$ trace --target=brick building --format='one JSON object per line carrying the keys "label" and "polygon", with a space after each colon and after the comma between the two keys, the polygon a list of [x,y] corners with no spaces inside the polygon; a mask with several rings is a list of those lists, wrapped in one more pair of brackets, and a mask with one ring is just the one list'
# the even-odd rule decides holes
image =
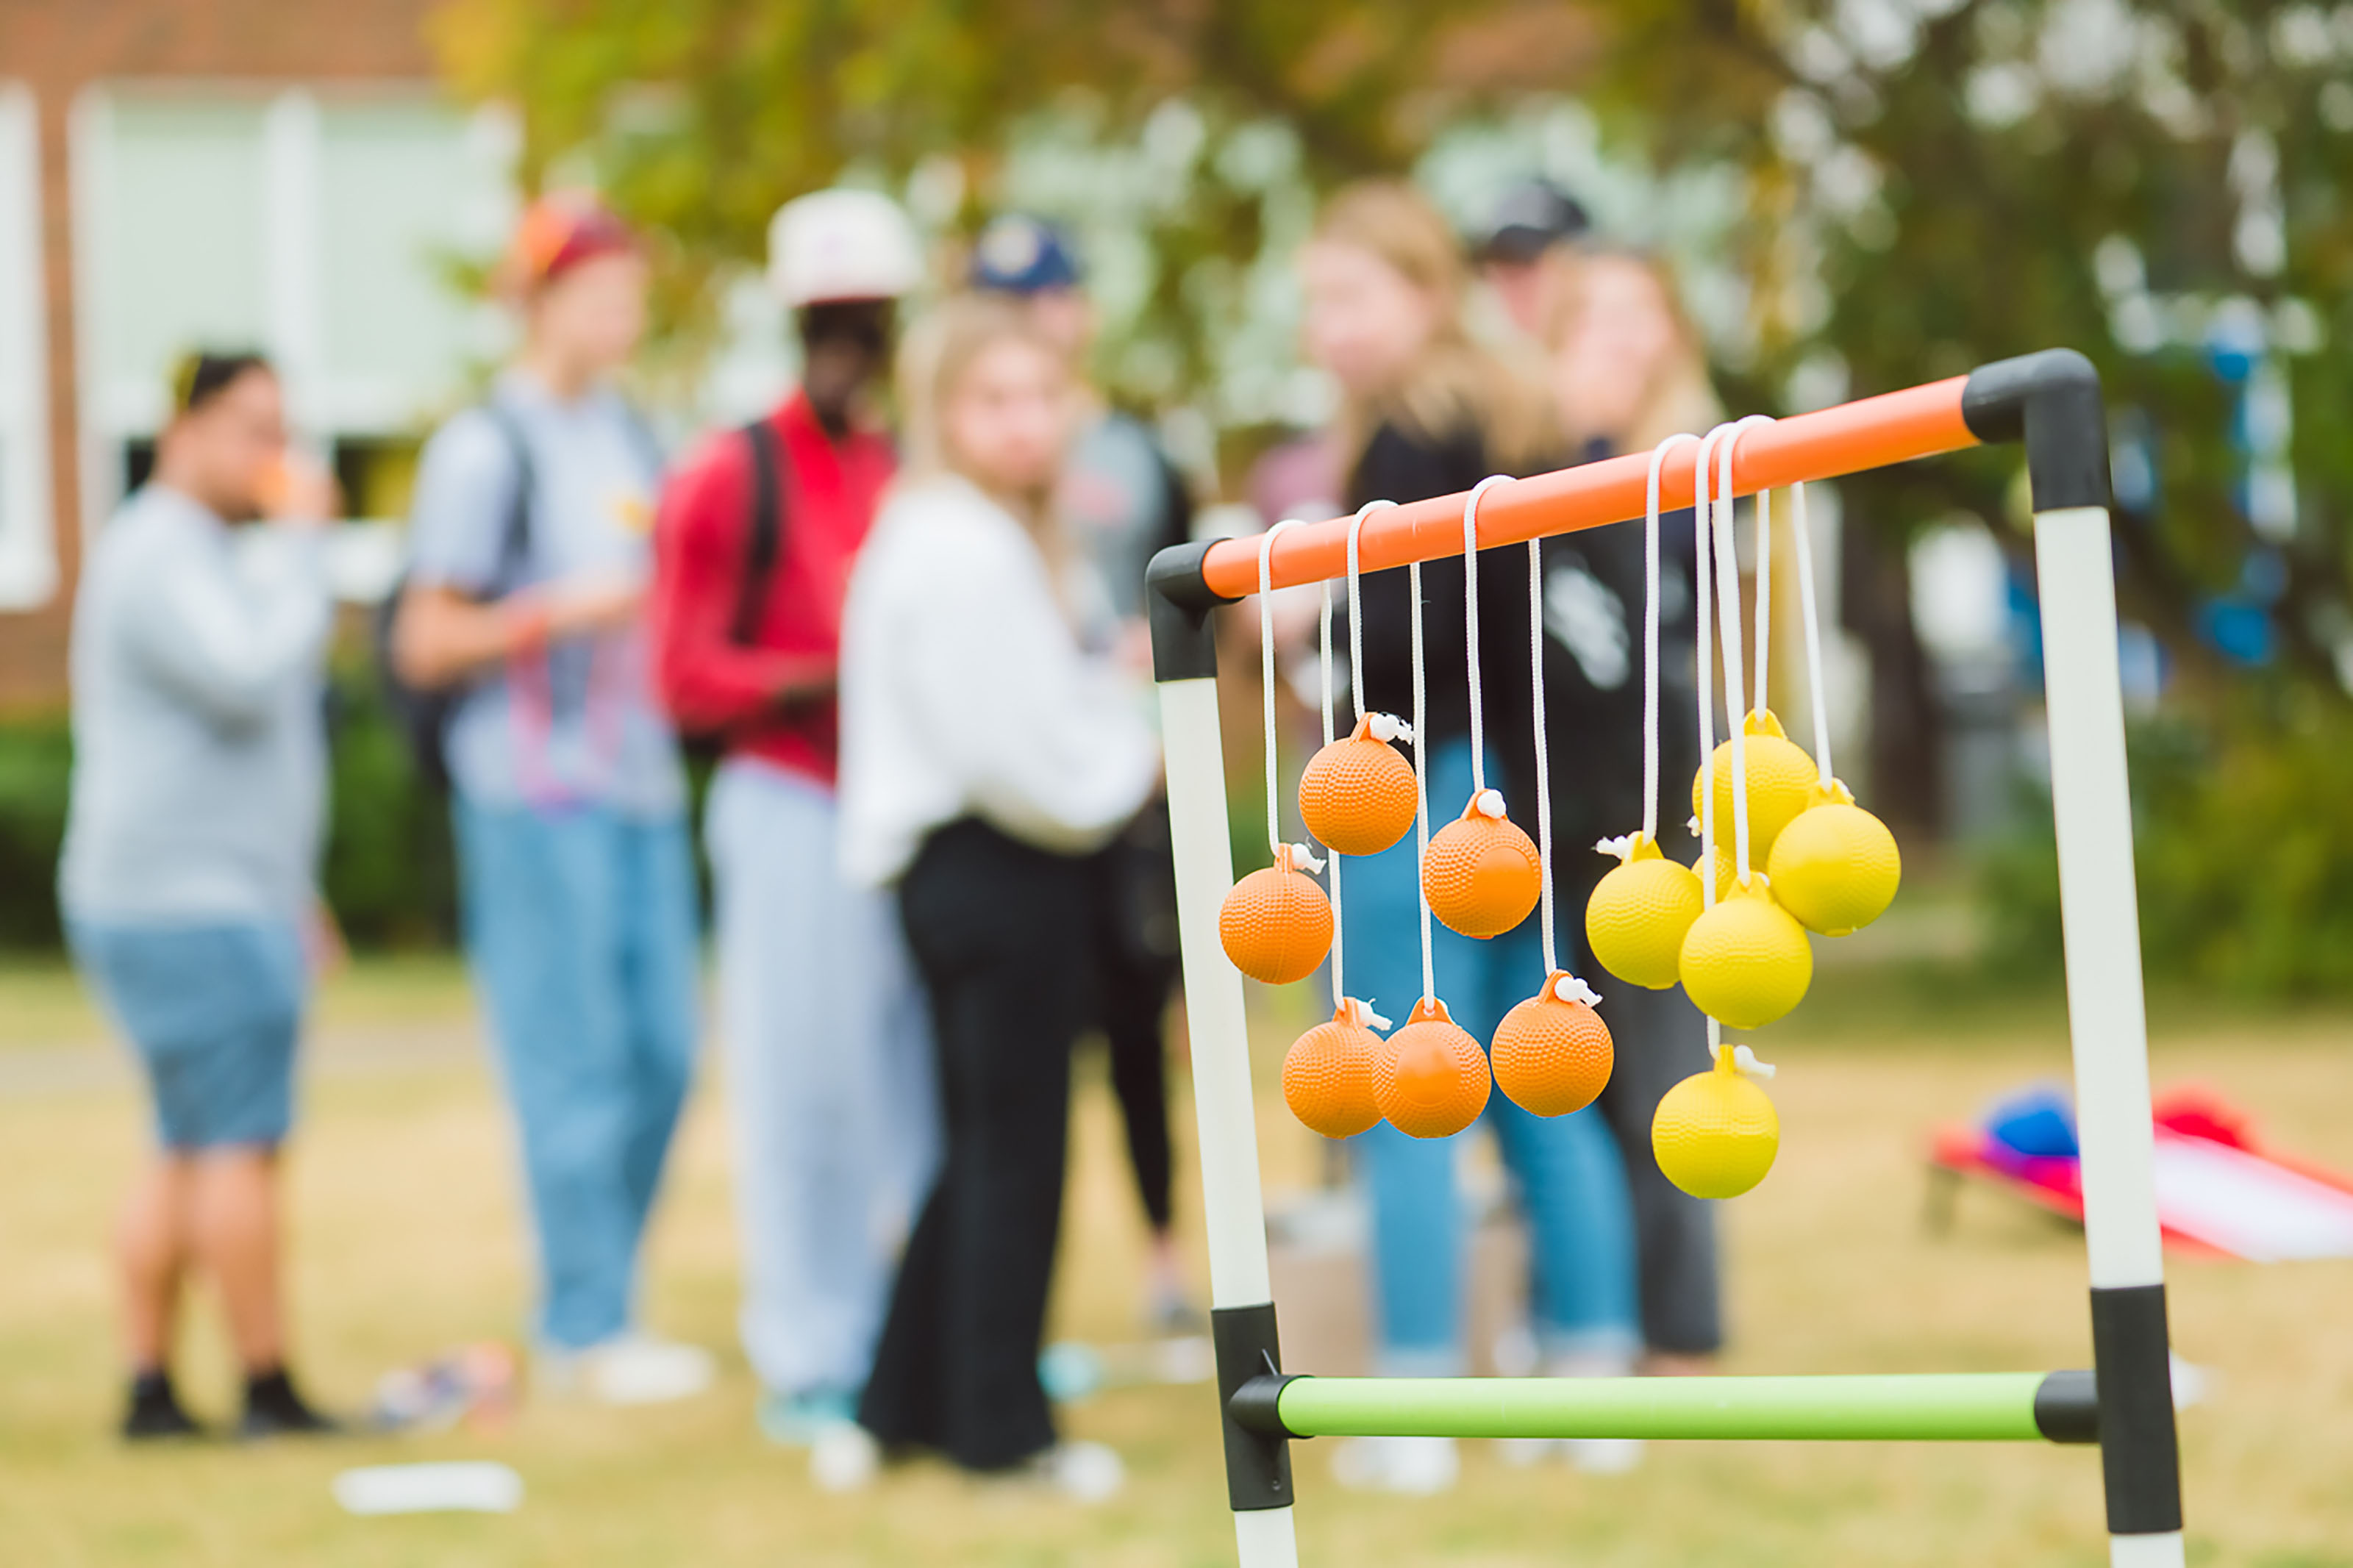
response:
{"label": "brick building", "polygon": [[[438,96],[422,26],[430,0],[9,0],[0,6],[0,711],[52,705],[63,698],[67,622],[81,541],[143,470],[174,354],[197,343],[261,347],[281,365],[300,437],[335,464],[357,515],[391,512],[417,431],[463,391],[467,366],[489,349],[492,328],[445,282],[450,258],[493,247],[507,220],[509,135],[500,116],[463,111]],[[338,536],[339,571],[361,588],[390,555],[383,533],[362,524]]]}

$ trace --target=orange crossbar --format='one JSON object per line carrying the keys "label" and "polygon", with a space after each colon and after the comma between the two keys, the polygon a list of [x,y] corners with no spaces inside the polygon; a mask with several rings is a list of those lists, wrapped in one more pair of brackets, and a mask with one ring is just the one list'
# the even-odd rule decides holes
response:
{"label": "orange crossbar", "polygon": [[[1733,470],[1735,494],[1746,495],[1805,480],[1827,479],[1978,445],[1961,416],[1965,377],[1957,377],[1747,428],[1736,447]],[[1482,499],[1477,520],[1480,548],[1486,549],[1642,517],[1646,511],[1650,455],[1646,451],[1565,468],[1494,486]],[[1359,540],[1359,566],[1367,573],[1461,553],[1463,492],[1377,510],[1366,520]],[[1271,583],[1282,587],[1341,577],[1345,574],[1347,518],[1285,531],[1271,550]],[[1258,540],[1254,537],[1216,542],[1206,553],[1202,572],[1208,586],[1223,598],[1237,599],[1258,591]],[[1695,444],[1683,443],[1670,452],[1660,477],[1662,510],[1687,508],[1694,502]]]}

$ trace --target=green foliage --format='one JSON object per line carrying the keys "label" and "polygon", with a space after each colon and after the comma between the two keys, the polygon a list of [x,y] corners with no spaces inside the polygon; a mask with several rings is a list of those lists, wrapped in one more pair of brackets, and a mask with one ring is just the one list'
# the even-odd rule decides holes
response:
{"label": "green foliage", "polygon": [[[402,738],[385,711],[372,669],[363,666],[341,670],[334,683],[329,838],[322,868],[325,895],[354,946],[384,948],[447,944],[455,934],[453,864],[445,800],[417,783]],[[0,723],[0,950],[55,950],[63,940],[54,886],[68,809],[71,751],[69,725],[63,714]]]}
{"label": "green foliage", "polygon": [[447,799],[418,780],[404,738],[385,705],[375,670],[362,660],[338,668],[332,686],[330,828],[322,870],[324,895],[354,947],[411,947],[448,944],[456,935],[454,863]]}
{"label": "green foliage", "polygon": [[[2145,971],[2240,996],[2353,995],[2353,815],[2343,810],[2344,779],[2353,775],[2353,725],[2335,711],[2303,704],[2289,717],[2215,731],[2178,721],[2139,726],[2131,738],[2137,857]],[[2062,951],[2056,858],[2046,793],[2038,795],[2023,816],[2030,826],[1989,851],[1980,872],[1990,925],[1989,957],[2007,975],[2054,971]]]}
{"label": "green foliage", "polygon": [[61,714],[0,723],[0,950],[53,949],[62,941],[55,895],[56,866],[66,821],[71,747],[67,720]]}

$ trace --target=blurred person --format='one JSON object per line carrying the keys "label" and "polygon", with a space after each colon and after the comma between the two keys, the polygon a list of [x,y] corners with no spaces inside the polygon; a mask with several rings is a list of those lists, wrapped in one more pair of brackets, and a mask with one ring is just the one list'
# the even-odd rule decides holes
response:
{"label": "blurred person", "polygon": [[944,1157],[902,1264],[860,1418],[864,1442],[817,1449],[817,1478],[835,1487],[863,1479],[881,1448],[929,1448],[975,1474],[1019,1478],[1084,1500],[1109,1495],[1122,1480],[1117,1457],[1097,1445],[1059,1441],[1037,1365],[1063,1197],[1071,1051],[1093,1013],[1094,857],[1153,792],[1158,763],[1138,668],[1085,650],[1074,630],[1052,494],[1066,458],[1072,400],[1067,354],[1018,307],[980,295],[946,304],[904,358],[902,402],[924,463],[894,488],[852,577],[843,634],[843,850],[845,869],[860,883],[891,887],[930,998],[945,1119]]}
{"label": "blurred person", "polygon": [[[1577,755],[1580,763],[1553,775],[1556,843],[1571,847],[1555,867],[1560,908],[1580,910],[1610,860],[1580,849],[1641,820],[1642,614],[1645,586],[1643,523],[1634,521],[1546,541],[1545,548],[1548,715],[1555,755]],[[1656,1103],[1677,1080],[1708,1068],[1704,1018],[1678,988],[1656,992],[1615,980],[1589,961],[1585,973],[1600,993],[1618,1048],[1615,1071],[1599,1101],[1623,1152],[1636,1224],[1645,1371],[1672,1373],[1707,1371],[1722,1342],[1718,1257],[1711,1207],[1670,1184],[1651,1154],[1648,1130]],[[1624,250],[1590,251],[1545,333],[1556,401],[1579,459],[1646,452],[1676,431],[1703,434],[1722,418],[1699,338],[1680,306],[1673,280],[1657,260]],[[1662,518],[1662,779],[1687,779],[1699,763],[1689,719],[1695,698],[1694,521],[1689,509]],[[1691,863],[1699,852],[1671,784],[1661,814],[1665,852]]]}
{"label": "blurred person", "polygon": [[[1556,453],[1557,430],[1541,393],[1472,342],[1462,322],[1468,272],[1452,234],[1427,200],[1405,184],[1377,183],[1345,188],[1328,202],[1300,257],[1305,353],[1338,383],[1348,510],[1379,498],[1403,502],[1468,489],[1493,470],[1529,472]],[[1637,1345],[1631,1229],[1623,1171],[1608,1125],[1595,1108],[1546,1121],[1495,1095],[1483,1116],[1516,1183],[1529,1233],[1534,1332],[1553,1374],[1617,1373],[1630,1369]],[[1454,1142],[1415,1140],[1384,1123],[1352,1142],[1370,1193],[1379,1374],[1440,1376],[1462,1373],[1466,1236]],[[1526,552],[1514,547],[1482,552],[1480,623],[1488,774],[1524,822],[1534,818]],[[1387,1016],[1403,1020],[1421,992],[1419,874],[1412,836],[1387,853],[1347,862],[1345,940],[1352,988]],[[1457,558],[1422,566],[1427,704],[1419,734],[1433,822],[1444,820],[1471,792],[1464,567]],[[1482,942],[1438,927],[1433,938],[1436,988],[1458,1025],[1485,1042],[1505,1012],[1542,984],[1543,963],[1534,915],[1513,932]],[[1367,708],[1413,718],[1409,578],[1401,569],[1363,580],[1363,695]],[[1353,1438],[1334,1456],[1343,1483],[1372,1489],[1432,1493],[1452,1484],[1459,1462],[1451,1438]],[[1570,1450],[1592,1468],[1622,1468],[1636,1449],[1587,1441]]]}
{"label": "blurred person", "polygon": [[649,616],[659,689],[677,723],[722,747],[704,816],[714,892],[722,1037],[727,1062],[744,1281],[739,1331],[762,1391],[759,1423],[774,1440],[799,1443],[853,1417],[881,1325],[893,1256],[936,1152],[935,1108],[922,996],[888,895],[845,882],[839,867],[837,679],[843,594],[896,459],[871,402],[875,381],[888,371],[897,300],[921,281],[921,256],[911,224],[886,196],[831,189],[785,205],[770,226],[770,282],[794,314],[803,353],[799,385],[760,421],[712,440],[674,475],[662,501]]}
{"label": "blurred person", "polygon": [[1577,244],[1590,232],[1590,220],[1584,205],[1550,181],[1534,178],[1514,188],[1499,203],[1475,256],[1484,279],[1520,332],[1533,340],[1546,337],[1561,313],[1575,280]]}
{"label": "blurred person", "polygon": [[[987,225],[975,245],[970,278],[973,289],[1020,300],[1037,329],[1067,358],[1077,398],[1077,429],[1054,494],[1059,528],[1073,556],[1082,641],[1093,651],[1146,645],[1144,574],[1154,553],[1190,537],[1194,505],[1183,478],[1146,425],[1109,406],[1085,378],[1096,323],[1073,247],[1058,228],[1024,215],[1008,215]],[[1151,1234],[1145,1322],[1157,1332],[1198,1331],[1202,1321],[1187,1295],[1173,1224],[1173,1159],[1166,1097],[1164,1025],[1177,972],[1173,853],[1166,802],[1158,794],[1104,848],[1095,861],[1097,994],[1113,1087],[1121,1109],[1132,1165]]]}
{"label": "blurred person", "polygon": [[158,1149],[125,1206],[115,1241],[132,1386],[121,1435],[134,1441],[199,1434],[176,1395],[170,1367],[183,1282],[201,1271],[216,1288],[245,1385],[240,1437],[332,1431],[290,1378],[281,1286],[280,1150],[291,1128],[294,1055],[314,963],[335,947],[316,889],[326,795],[322,665],[333,622],[322,536],[335,497],[322,471],[289,458],[280,379],[258,354],[196,353],[179,366],[152,475],[98,534],[79,580],[70,652],[75,761],[58,891],[75,960],[110,1019],[138,1052],[149,1085]]}
{"label": "blurred person", "polygon": [[648,1337],[636,1321],[643,1234],[690,1081],[697,1035],[697,920],[682,774],[670,729],[654,703],[640,616],[660,454],[612,382],[643,334],[647,271],[635,236],[618,218],[586,198],[554,195],[522,215],[501,280],[523,319],[522,344],[482,403],[446,422],[425,447],[412,506],[409,572],[392,632],[393,660],[410,686],[454,694],[445,734],[466,950],[489,1016],[517,1126],[540,1265],[535,1380],[544,1391],[626,1405],[682,1397],[708,1385],[713,1368],[707,1352]]}

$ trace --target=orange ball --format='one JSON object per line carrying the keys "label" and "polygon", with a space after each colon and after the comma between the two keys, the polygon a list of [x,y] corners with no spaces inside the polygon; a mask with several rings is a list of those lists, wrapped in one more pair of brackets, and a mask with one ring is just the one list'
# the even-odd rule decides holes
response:
{"label": "orange ball", "polygon": [[1539,994],[1514,1006],[1501,1022],[1493,1042],[1492,1068],[1495,1083],[1514,1102],[1538,1117],[1555,1117],[1576,1111],[1591,1103],[1609,1081],[1615,1058],[1610,1032],[1591,1004],[1599,998],[1567,971],[1555,971]]}
{"label": "orange ball", "polygon": [[1347,1138],[1367,1131],[1382,1119],[1374,1089],[1385,1042],[1366,1025],[1371,1012],[1362,1002],[1347,997],[1336,1007],[1333,1020],[1312,1028],[1293,1043],[1282,1062],[1282,1084],[1284,1100],[1297,1120],[1313,1131],[1332,1139]]}
{"label": "orange ball", "polygon": [[1450,1137],[1470,1127],[1484,1110],[1492,1080],[1486,1057],[1474,1037],[1451,1022],[1444,1005],[1432,997],[1418,1002],[1408,1022],[1388,1039],[1376,1079],[1376,1100],[1382,1116],[1407,1135],[1424,1139]]}
{"label": "orange ball", "polygon": [[1219,934],[1226,954],[1243,973],[1268,984],[1289,984],[1314,973],[1331,946],[1335,921],[1329,900],[1318,883],[1295,868],[1297,852],[1294,846],[1279,847],[1273,866],[1250,873],[1231,889],[1219,911]]}
{"label": "orange ball", "polygon": [[1504,816],[1501,795],[1490,788],[1474,797],[1460,817],[1430,839],[1422,869],[1423,888],[1433,915],[1450,929],[1474,938],[1492,938],[1517,927],[1535,908],[1541,894],[1543,874],[1538,851],[1526,834]]}
{"label": "orange ball", "polygon": [[1338,852],[1354,856],[1377,855],[1397,844],[1412,826],[1419,808],[1414,772],[1403,755],[1374,731],[1375,714],[1358,720],[1352,735],[1324,746],[1308,762],[1299,783],[1298,799],[1302,818],[1316,839]]}

